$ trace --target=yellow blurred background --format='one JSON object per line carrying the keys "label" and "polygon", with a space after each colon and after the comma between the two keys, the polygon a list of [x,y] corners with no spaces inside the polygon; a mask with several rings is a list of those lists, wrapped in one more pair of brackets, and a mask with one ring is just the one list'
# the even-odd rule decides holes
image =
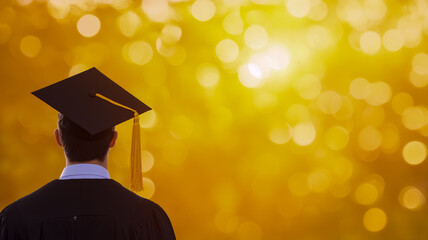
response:
{"label": "yellow blurred background", "polygon": [[[57,118],[57,112],[33,96],[31,92],[94,66],[154,109],[142,115],[144,192],[139,194],[160,204],[170,216],[178,239],[238,239],[242,240],[279,239],[311,240],[324,239],[422,239],[428,235],[426,199],[428,184],[427,150],[428,124],[427,88],[428,82],[428,0],[337,0],[200,0],[194,1],[158,0],[0,0],[0,209],[60,175],[65,163],[63,153],[55,144],[53,133]],[[110,151],[109,168],[111,176],[125,186],[130,185],[128,173],[132,120],[118,126],[119,138],[116,147]]]}

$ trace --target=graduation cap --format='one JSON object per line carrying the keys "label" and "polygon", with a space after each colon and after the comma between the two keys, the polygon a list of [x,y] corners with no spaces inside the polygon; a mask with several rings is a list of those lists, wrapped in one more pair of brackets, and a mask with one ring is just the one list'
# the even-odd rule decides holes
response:
{"label": "graduation cap", "polygon": [[141,160],[140,128],[138,115],[152,109],[139,100],[110,79],[94,67],[90,69],[31,93],[61,113],[92,136],[132,118],[134,118],[131,153],[131,190],[136,191],[141,191],[143,187],[142,183]]}

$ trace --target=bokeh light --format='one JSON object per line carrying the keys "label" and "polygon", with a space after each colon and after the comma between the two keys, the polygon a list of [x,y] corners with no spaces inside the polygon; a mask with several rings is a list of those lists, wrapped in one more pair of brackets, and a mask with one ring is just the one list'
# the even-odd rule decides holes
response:
{"label": "bokeh light", "polygon": [[399,196],[399,201],[402,206],[408,209],[416,211],[420,209],[424,206],[425,202],[425,196],[417,187],[411,186],[409,186],[402,189]]}
{"label": "bokeh light", "polygon": [[317,97],[320,93],[322,89],[321,83],[318,77],[314,75],[310,74],[307,74],[300,77],[299,81],[295,81],[295,88],[301,97],[305,99],[313,99]]}
{"label": "bokeh light", "polygon": [[198,66],[196,70],[196,77],[198,81],[201,85],[202,86],[206,88],[212,88],[216,86],[219,83],[220,75],[219,71],[215,65],[209,63],[205,63]]}
{"label": "bokeh light", "polygon": [[374,203],[378,198],[379,194],[378,190],[373,184],[367,183],[363,183],[359,185],[355,192],[355,198],[358,203],[365,205],[370,205]]}
{"label": "bokeh light", "polygon": [[142,65],[146,64],[152,59],[153,55],[153,51],[151,47],[147,42],[143,41],[137,41],[130,44],[128,50],[128,55],[130,60],[134,63],[138,65]]}
{"label": "bokeh light", "polygon": [[372,151],[377,149],[380,145],[382,141],[382,137],[380,133],[377,129],[372,126],[367,126],[360,131],[358,140],[359,144],[364,150],[368,151]]}
{"label": "bokeh light", "polygon": [[202,21],[207,21],[211,19],[214,15],[216,10],[214,3],[209,0],[196,0],[193,4],[191,10],[193,15],[197,20]]}
{"label": "bokeh light", "polygon": [[363,222],[366,229],[372,232],[376,232],[380,231],[386,226],[387,222],[387,216],[383,210],[378,208],[370,208],[364,215]]}
{"label": "bokeh light", "polygon": [[293,137],[292,137],[295,143],[299,145],[304,146],[311,144],[314,140],[316,136],[316,130],[313,124],[309,122],[307,123],[300,123],[295,126],[294,125],[293,132]]}
{"label": "bokeh light", "polygon": [[100,30],[101,26],[101,23],[97,16],[90,14],[88,14],[83,16],[78,20],[77,24],[77,28],[80,34],[85,37],[92,37],[96,35]]}
{"label": "bokeh light", "polygon": [[118,26],[120,30],[124,36],[130,37],[134,36],[139,29],[142,25],[142,23],[141,19],[138,14],[132,11],[128,11],[122,15],[118,18]]}
{"label": "bokeh light", "polygon": [[396,29],[391,29],[387,31],[386,31],[383,36],[382,39],[384,47],[389,51],[394,52],[398,51],[402,48],[404,44],[404,40],[402,35],[400,31]]}
{"label": "bokeh light", "polygon": [[311,4],[309,0],[287,0],[286,2],[287,8],[290,14],[295,17],[300,18],[305,16],[309,13],[311,6]]}
{"label": "bokeh light", "polygon": [[367,31],[362,34],[360,38],[360,45],[361,49],[364,53],[371,54],[375,54],[380,50],[381,46],[381,38],[378,33],[377,33],[373,31]]}
{"label": "bokeh light", "polygon": [[234,11],[230,13],[225,17],[224,18],[223,23],[223,27],[226,32],[232,35],[237,35],[243,32],[244,24],[240,15],[239,11]]}
{"label": "bokeh light", "polygon": [[245,42],[247,46],[253,49],[259,49],[263,47],[267,44],[269,38],[267,33],[265,29],[262,26],[258,25],[252,25],[245,30],[244,37]]}
{"label": "bokeh light", "polygon": [[411,141],[406,144],[403,149],[402,152],[403,157],[406,162],[411,165],[416,165],[421,163],[426,159],[427,153],[427,148],[425,144],[421,142],[417,141]]}
{"label": "bokeh light", "polygon": [[41,41],[37,37],[30,35],[23,38],[20,43],[20,47],[22,54],[30,58],[32,58],[36,57],[39,53],[41,49]]}
{"label": "bokeh light", "polygon": [[233,61],[238,57],[239,53],[239,48],[238,46],[233,40],[229,39],[224,39],[217,44],[216,49],[216,54],[217,56],[222,62],[229,63]]}

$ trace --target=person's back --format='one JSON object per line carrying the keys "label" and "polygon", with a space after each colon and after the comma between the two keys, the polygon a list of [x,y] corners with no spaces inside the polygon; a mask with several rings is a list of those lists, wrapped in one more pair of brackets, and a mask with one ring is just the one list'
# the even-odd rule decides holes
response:
{"label": "person's back", "polygon": [[72,179],[68,180],[54,180],[38,190],[6,207],[1,214],[1,220],[0,239],[29,239],[33,240],[50,239],[54,240],[67,239],[163,239],[175,239],[171,224],[166,214],[158,205],[131,192],[112,179]]}
{"label": "person's back", "polygon": [[170,220],[161,207],[149,200],[137,195],[110,178],[108,170],[108,151],[114,146],[118,136],[113,126],[134,117],[131,154],[131,188],[134,192],[143,190],[142,179],[140,140],[138,115],[151,109],[93,67],[86,71],[32,93],[59,111],[58,120],[58,127],[54,132],[56,142],[64,150],[66,166],[59,179],[53,181],[38,190],[6,207],[0,214],[0,240],[13,240],[17,239],[40,240],[50,239],[55,240],[131,239],[152,240],[174,240],[175,236]]}

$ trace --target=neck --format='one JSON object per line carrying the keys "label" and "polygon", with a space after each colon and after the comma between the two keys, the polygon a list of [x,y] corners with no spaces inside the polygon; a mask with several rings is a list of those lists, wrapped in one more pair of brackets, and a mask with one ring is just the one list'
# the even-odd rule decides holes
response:
{"label": "neck", "polygon": [[82,162],[72,162],[68,159],[66,159],[66,166],[77,164],[94,164],[99,165],[105,168],[106,170],[108,166],[108,162],[107,157],[102,161],[98,159],[93,159],[88,161]]}

